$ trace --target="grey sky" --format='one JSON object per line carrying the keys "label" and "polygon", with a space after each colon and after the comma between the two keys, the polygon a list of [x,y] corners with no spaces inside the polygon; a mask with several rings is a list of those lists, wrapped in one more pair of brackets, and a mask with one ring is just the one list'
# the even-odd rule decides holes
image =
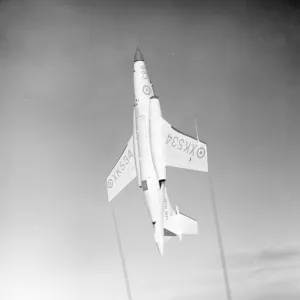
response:
{"label": "grey sky", "polygon": [[[165,119],[180,130],[194,135],[194,115],[198,117],[199,137],[208,143],[209,172],[213,180],[234,299],[251,300],[287,299],[299,296],[299,255],[286,257],[290,250],[299,251],[299,154],[300,147],[299,62],[297,57],[299,24],[288,30],[284,18],[272,13],[216,5],[184,6],[176,1],[164,1],[157,5],[128,2],[69,1],[27,1],[9,0],[0,3],[0,135],[1,139],[0,162],[0,205],[0,279],[4,286],[0,290],[0,299],[73,299],[125,299],[126,294],[113,224],[108,205],[105,183],[106,178],[132,133],[133,76],[133,53],[138,45],[144,54],[150,77],[160,99]],[[168,242],[164,258],[160,257],[155,247],[151,223],[141,192],[133,182],[114,201],[134,299],[205,299],[210,300],[225,299],[216,235],[211,208],[207,174],[169,168],[167,186],[171,202],[178,205],[181,211],[196,218],[199,225],[199,237],[185,237],[182,244],[175,240]],[[279,253],[283,254],[280,260],[271,259]],[[276,22],[267,18],[278,18]]]}

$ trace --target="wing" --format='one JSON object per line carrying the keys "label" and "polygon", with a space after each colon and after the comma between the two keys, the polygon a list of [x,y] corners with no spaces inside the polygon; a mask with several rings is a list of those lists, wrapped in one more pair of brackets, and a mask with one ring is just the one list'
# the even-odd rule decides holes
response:
{"label": "wing", "polygon": [[164,120],[163,128],[163,132],[165,140],[166,148],[166,165],[168,166],[187,169],[200,171],[204,172],[208,172],[207,149],[206,144],[192,137],[181,132],[172,126],[166,121]]}
{"label": "wing", "polygon": [[124,188],[136,177],[136,172],[134,156],[133,147],[133,137],[132,135],[122,154],[107,179],[107,183],[108,201],[110,201]]}

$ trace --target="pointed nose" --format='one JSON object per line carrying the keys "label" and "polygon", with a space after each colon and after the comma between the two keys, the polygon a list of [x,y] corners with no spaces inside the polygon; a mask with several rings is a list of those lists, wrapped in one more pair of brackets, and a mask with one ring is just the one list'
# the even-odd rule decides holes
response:
{"label": "pointed nose", "polygon": [[137,47],[134,57],[134,62],[139,61],[144,61],[144,59],[142,54],[139,48],[140,47]]}

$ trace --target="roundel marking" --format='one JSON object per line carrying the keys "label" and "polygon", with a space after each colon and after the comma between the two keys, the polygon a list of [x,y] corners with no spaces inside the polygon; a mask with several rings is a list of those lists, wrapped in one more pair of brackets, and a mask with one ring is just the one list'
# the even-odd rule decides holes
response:
{"label": "roundel marking", "polygon": [[113,180],[111,179],[109,179],[107,183],[108,187],[108,188],[112,188],[113,186]]}
{"label": "roundel marking", "polygon": [[148,85],[144,85],[142,89],[144,94],[149,95],[150,95],[151,91],[149,86]]}
{"label": "roundel marking", "polygon": [[202,147],[201,147],[197,150],[197,154],[198,158],[203,158],[205,154],[205,149]]}

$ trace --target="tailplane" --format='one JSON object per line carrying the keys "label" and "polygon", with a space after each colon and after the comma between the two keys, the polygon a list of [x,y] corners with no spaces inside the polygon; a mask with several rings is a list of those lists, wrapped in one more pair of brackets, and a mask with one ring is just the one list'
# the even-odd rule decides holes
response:
{"label": "tailplane", "polygon": [[198,234],[198,225],[196,220],[179,212],[178,207],[176,207],[176,211],[172,209],[167,193],[167,191],[165,191],[165,195],[164,220],[164,234],[165,240],[167,240],[175,236],[178,236],[181,241],[183,235],[193,235]]}

